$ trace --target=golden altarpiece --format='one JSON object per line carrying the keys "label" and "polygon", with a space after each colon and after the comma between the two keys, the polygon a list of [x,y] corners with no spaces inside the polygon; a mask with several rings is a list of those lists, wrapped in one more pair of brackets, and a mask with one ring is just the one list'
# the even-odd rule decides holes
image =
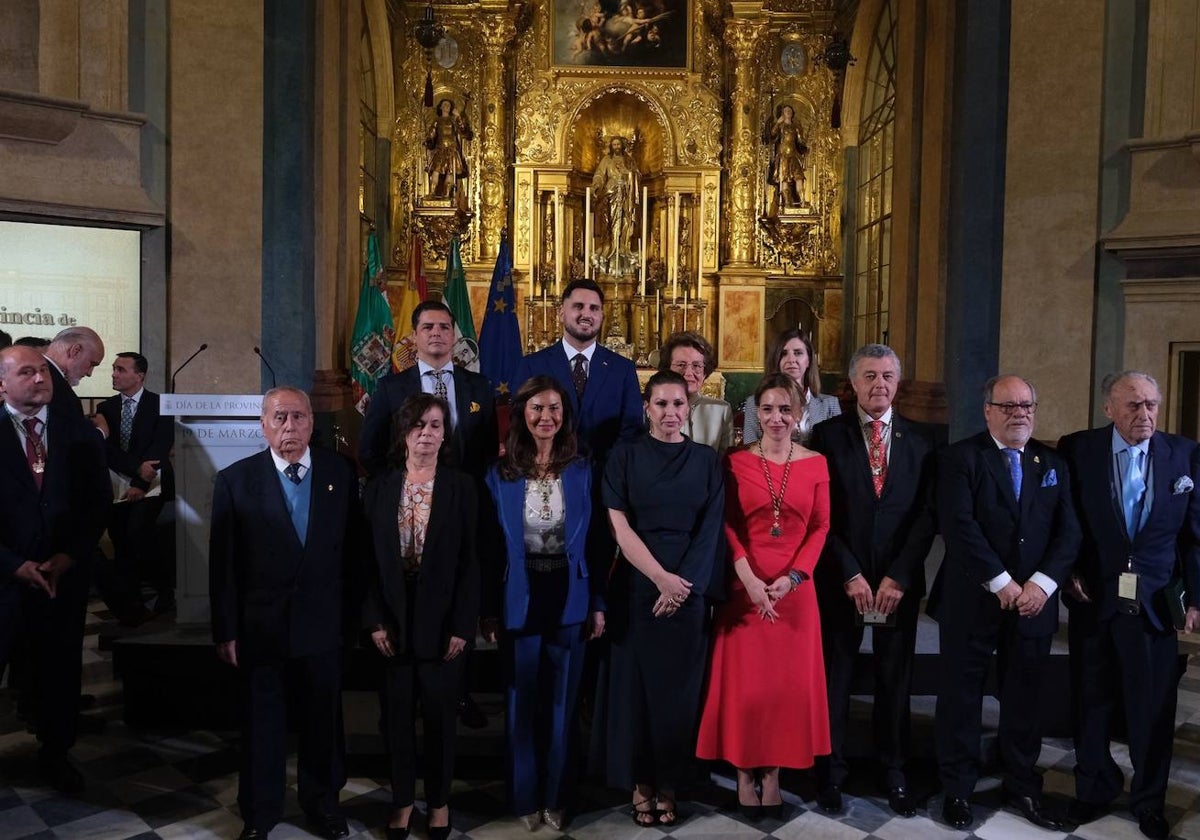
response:
{"label": "golden altarpiece", "polygon": [[[762,371],[764,345],[778,328],[797,324],[812,332],[825,368],[840,370],[842,338],[841,215],[843,198],[841,133],[830,125],[840,78],[822,60],[832,37],[834,4],[825,0],[722,4],[708,0],[543,0],[521,5],[484,2],[395,6],[396,114],[391,180],[392,282],[404,280],[411,233],[421,236],[427,277],[439,277],[451,235],[459,234],[477,325],[483,318],[491,273],[504,228],[510,232],[525,352],[557,340],[556,293],[574,277],[590,276],[606,290],[605,344],[647,366],[665,335],[680,329],[699,330],[714,343],[722,371]],[[412,31],[432,14],[443,31],[435,49],[422,51]]]}

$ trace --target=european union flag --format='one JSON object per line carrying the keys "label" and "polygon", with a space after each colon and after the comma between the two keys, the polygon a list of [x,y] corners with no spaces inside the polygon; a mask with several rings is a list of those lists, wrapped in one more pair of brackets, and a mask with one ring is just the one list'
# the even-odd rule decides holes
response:
{"label": "european union flag", "polygon": [[512,278],[512,253],[506,230],[501,234],[501,242],[489,289],[488,300],[479,340],[480,372],[490,380],[496,397],[507,397],[521,385],[511,380],[522,357],[520,330]]}

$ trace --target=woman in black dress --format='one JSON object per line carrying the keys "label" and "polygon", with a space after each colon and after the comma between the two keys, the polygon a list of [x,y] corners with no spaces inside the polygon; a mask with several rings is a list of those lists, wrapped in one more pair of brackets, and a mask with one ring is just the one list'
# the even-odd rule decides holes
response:
{"label": "woman in black dress", "polygon": [[479,573],[475,550],[475,529],[461,524],[476,521],[477,498],[474,484],[467,475],[438,463],[443,444],[450,436],[448,403],[439,397],[421,393],[408,398],[393,419],[392,468],[367,486],[363,501],[371,524],[374,554],[362,620],[383,660],[381,703],[383,734],[390,753],[393,811],[386,830],[387,840],[402,840],[408,836],[415,795],[415,704],[419,696],[423,718],[426,798],[430,839],[445,840],[451,831],[448,798],[453,775],[458,697],[464,649],[474,637],[479,613]]}
{"label": "woman in black dress", "polygon": [[669,370],[652,375],[643,393],[650,434],[614,448],[606,468],[602,495],[622,555],[614,567],[610,587],[608,626],[611,642],[608,780],[611,785],[633,790],[634,821],[641,826],[672,826],[677,821],[675,791],[689,776],[708,644],[703,590],[715,564],[723,520],[723,477],[715,450],[685,438],[688,409],[686,383],[678,373]]}

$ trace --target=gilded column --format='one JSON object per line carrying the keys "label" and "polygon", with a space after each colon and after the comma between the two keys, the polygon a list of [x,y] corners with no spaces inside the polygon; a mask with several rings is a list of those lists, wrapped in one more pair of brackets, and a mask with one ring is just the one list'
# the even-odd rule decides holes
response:
{"label": "gilded column", "polygon": [[756,89],[755,70],[752,60],[759,38],[765,28],[763,22],[739,19],[726,20],[724,38],[734,58],[734,81],[731,94],[731,112],[729,186],[730,207],[729,228],[729,264],[735,266],[752,265],[754,258],[754,240],[756,223],[754,193],[756,177],[755,164],[756,139],[754,102]]}
{"label": "gilded column", "polygon": [[480,257],[482,261],[493,261],[498,253],[501,231],[505,225],[507,204],[505,139],[507,130],[505,121],[509,103],[505,86],[505,64],[509,47],[516,33],[515,25],[508,12],[486,14],[482,26],[485,55],[481,109],[481,133],[482,137],[480,211]]}

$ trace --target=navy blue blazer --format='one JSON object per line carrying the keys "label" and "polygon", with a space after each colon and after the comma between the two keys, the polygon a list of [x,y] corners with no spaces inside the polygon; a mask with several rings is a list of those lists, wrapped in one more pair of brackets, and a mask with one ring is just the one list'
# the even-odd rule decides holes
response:
{"label": "navy blue blazer", "polygon": [[146,461],[159,461],[159,468],[162,472],[163,494],[168,498],[171,470],[169,454],[173,444],[174,431],[172,418],[161,416],[159,394],[144,389],[135,411],[128,452],[120,448],[120,424],[123,396],[119,393],[102,401],[97,407],[97,412],[103,416],[107,422],[110,433],[106,441],[105,448],[109,468],[130,478],[130,485],[147,491],[151,485],[138,476],[139,466]]}
{"label": "navy blue blazer", "polygon": [[[507,481],[500,478],[498,467],[494,466],[488,471],[486,480],[503,534],[504,554],[498,556],[496,567],[490,576],[493,587],[503,586],[503,626],[510,630],[520,630],[526,622],[530,598],[529,581],[525,566],[524,515],[526,496],[526,479]],[[591,494],[592,478],[590,466],[583,459],[577,459],[562,472],[562,479],[566,518],[566,546],[570,573],[566,602],[561,619],[563,625],[582,623],[590,612],[605,609],[599,587],[593,587],[586,554],[587,537],[592,508]],[[608,570],[596,569],[595,574],[602,575]]]}
{"label": "navy blue blazer", "polygon": [[[452,430],[452,443],[457,466],[480,482],[488,465],[498,454],[499,442],[492,387],[486,377],[455,365],[453,375],[458,423]],[[381,378],[371,399],[361,429],[359,447],[359,461],[370,475],[380,474],[388,468],[387,457],[392,437],[392,417],[409,397],[422,391],[418,367],[414,365],[404,370]]]}
{"label": "navy blue blazer", "polygon": [[[1134,568],[1150,588],[1147,598],[1167,583],[1176,569],[1184,576],[1188,606],[1200,606],[1200,444],[1178,435],[1156,432],[1151,439],[1149,453],[1154,486],[1152,506],[1144,525],[1131,542],[1127,534],[1122,505],[1112,477],[1112,424],[1102,428],[1071,433],[1060,440],[1060,449],[1070,467],[1076,507],[1084,532],[1076,566],[1099,618],[1107,618],[1117,610],[1117,581],[1132,556]],[[1081,607],[1068,599],[1074,611]]]}
{"label": "navy blue blazer", "polygon": [[270,449],[237,461],[217,474],[213,497],[209,552],[210,600],[214,643],[237,640],[239,664],[257,665],[336,650],[343,640],[343,588],[351,573],[349,562],[359,559],[363,526],[358,500],[358,481],[350,461],[333,452],[312,447],[311,494],[308,530],[304,544],[296,535]]}
{"label": "navy blue blazer", "polygon": [[832,603],[851,603],[844,595],[843,584],[861,573],[874,590],[885,575],[893,579],[907,592],[916,590],[918,599],[925,594],[924,564],[936,532],[934,500],[936,438],[932,427],[916,423],[893,412],[888,468],[881,496],[876,496],[857,410],[825,420],[814,428],[809,447],[826,456],[830,475],[830,529],[814,575],[818,586],[834,595]]}
{"label": "navy blue blazer", "polygon": [[[1072,501],[1070,478],[1065,460],[1052,449],[1031,439],[1024,448],[1020,502],[1015,496],[1006,458],[986,431],[950,446],[940,457],[936,491],[938,520],[945,542],[945,556],[927,608],[936,619],[958,622],[953,626],[998,626],[1003,615],[998,598],[984,587],[986,583],[1006,570],[1018,584],[1023,584],[1037,571],[1053,579],[1060,588],[1074,564],[1081,536]],[[1018,618],[1018,632],[1025,636],[1053,634],[1058,626],[1057,590],[1037,616]]]}
{"label": "navy blue blazer", "polygon": [[582,401],[576,396],[571,374],[571,368],[563,344],[559,341],[521,359],[514,380],[518,386],[534,375],[549,375],[558,381],[570,396],[574,417],[574,425],[581,453],[590,457],[597,466],[595,481],[603,472],[603,462],[617,440],[633,439],[644,430],[644,412],[634,364],[629,360],[598,344],[594,352]]}

